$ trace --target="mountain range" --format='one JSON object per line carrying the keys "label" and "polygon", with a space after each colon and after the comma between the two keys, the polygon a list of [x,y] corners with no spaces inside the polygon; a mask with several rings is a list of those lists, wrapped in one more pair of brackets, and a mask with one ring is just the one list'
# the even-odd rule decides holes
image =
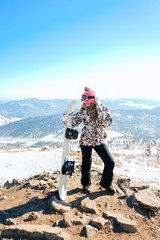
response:
{"label": "mountain range", "polygon": [[[31,98],[23,100],[6,102],[7,103],[0,104],[0,116],[2,116],[10,119],[11,118],[24,118],[40,116],[52,115],[62,113],[64,113],[68,104],[71,100],[72,99],[62,99],[46,100],[42,100],[34,98]],[[156,100],[144,99],[136,98],[134,99],[116,99],[112,100],[108,99],[102,99],[101,102],[112,110],[130,110],[149,109],[153,109],[157,107],[160,107],[160,101]],[[81,101],[76,99],[76,107],[77,111],[80,107],[81,103]]]}
{"label": "mountain range", "polygon": [[[7,138],[11,137],[23,139],[24,138],[40,139],[50,135],[58,136],[62,135],[64,130],[64,126],[61,120],[62,115],[65,111],[68,104],[71,100],[69,99],[45,100],[41,100],[33,98],[19,101],[14,101],[0,104],[0,137]],[[145,142],[149,140],[156,141],[160,138],[160,101],[151,100],[147,99],[120,99],[112,100],[102,99],[101,102],[110,108],[112,115],[113,123],[108,129],[130,136],[132,142],[139,141]],[[80,107],[81,103],[78,99],[76,102],[76,112]]]}

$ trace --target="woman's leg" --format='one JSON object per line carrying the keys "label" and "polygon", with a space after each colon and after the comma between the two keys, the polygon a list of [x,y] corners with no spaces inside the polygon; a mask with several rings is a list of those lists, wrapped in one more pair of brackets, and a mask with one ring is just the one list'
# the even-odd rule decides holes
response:
{"label": "woman's leg", "polygon": [[91,178],[90,174],[91,170],[90,171],[92,160],[91,156],[92,152],[92,146],[88,146],[80,145],[82,154],[82,168],[81,172],[82,172],[81,182],[82,186],[90,186],[91,184]]}
{"label": "woman's leg", "polygon": [[106,145],[107,144],[102,144],[94,147],[95,150],[98,154],[104,163],[104,168],[102,176],[101,183],[106,186],[108,186],[112,185],[113,175],[113,171],[115,164],[114,160]]}

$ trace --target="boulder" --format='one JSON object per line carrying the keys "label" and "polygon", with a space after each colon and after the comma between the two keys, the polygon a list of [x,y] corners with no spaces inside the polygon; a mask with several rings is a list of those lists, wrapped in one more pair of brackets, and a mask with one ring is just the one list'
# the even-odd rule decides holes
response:
{"label": "boulder", "polygon": [[70,234],[66,233],[65,231],[58,227],[52,227],[48,225],[37,225],[23,224],[19,224],[21,225],[7,226],[2,230],[1,235],[3,237],[27,237],[39,239],[43,238],[44,239],[50,240],[54,239],[61,240],[70,240],[71,238]]}
{"label": "boulder", "polygon": [[85,233],[87,238],[93,237],[98,231],[98,229],[89,225],[87,225],[84,227]]}
{"label": "boulder", "polygon": [[137,190],[141,190],[149,188],[149,184],[148,184],[144,182],[136,181],[131,181],[129,187],[130,189],[134,191]]}
{"label": "boulder", "polygon": [[22,188],[37,188],[38,190],[39,186],[39,180],[33,180],[35,179],[28,181],[23,184]]}
{"label": "boulder", "polygon": [[117,194],[118,192],[121,196],[125,196],[125,194],[120,187],[117,187],[119,186],[115,184],[113,186],[115,187]]}
{"label": "boulder", "polygon": [[4,188],[8,188],[7,189],[12,187],[15,186],[21,185],[23,182],[23,180],[16,179],[12,179],[14,180],[6,181],[4,184]]}
{"label": "boulder", "polygon": [[51,209],[57,211],[61,213],[63,213],[67,212],[71,210],[71,205],[61,201],[57,200],[55,196],[53,198],[52,196],[51,203]]}
{"label": "boulder", "polygon": [[111,219],[116,222],[118,222],[120,226],[123,230],[127,232],[132,233],[136,232],[137,230],[136,222],[125,217],[123,214],[119,213],[114,213],[107,211],[106,210],[103,214],[104,217],[110,219]]}
{"label": "boulder", "polygon": [[129,178],[119,178],[121,179],[117,179],[117,183],[119,188],[125,193],[126,193],[126,189],[129,188],[130,184],[130,180],[131,181]]}
{"label": "boulder", "polygon": [[106,226],[110,229],[112,229],[112,222],[109,220],[105,219],[101,217],[97,217],[93,219],[92,218],[92,222],[91,220],[93,226],[99,229],[99,230],[103,228],[105,226]]}
{"label": "boulder", "polygon": [[89,222],[89,218],[86,216],[82,215],[81,217],[76,215],[71,212],[67,212],[63,214],[63,218],[65,226],[69,226],[71,227],[73,225],[84,225],[88,223]]}
{"label": "boulder", "polygon": [[88,211],[95,214],[98,213],[95,202],[92,200],[91,201],[88,197],[86,198],[81,201],[81,207],[85,212],[87,210]]}
{"label": "boulder", "polygon": [[135,193],[130,189],[127,188],[125,192],[126,192],[127,199],[128,198],[131,196],[133,195],[131,194]]}
{"label": "boulder", "polygon": [[154,213],[156,213],[160,208],[160,198],[155,195],[151,189],[145,189],[140,191],[136,193],[134,193],[131,197],[131,201],[137,203],[142,206],[147,208],[149,210],[153,212]]}

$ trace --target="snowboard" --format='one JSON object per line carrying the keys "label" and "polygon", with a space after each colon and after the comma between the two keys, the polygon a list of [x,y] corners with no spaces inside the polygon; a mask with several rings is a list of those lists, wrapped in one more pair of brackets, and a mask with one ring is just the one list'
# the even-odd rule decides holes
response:
{"label": "snowboard", "polygon": [[[67,186],[67,175],[63,174],[62,172],[63,164],[69,160],[69,153],[70,139],[67,139],[64,133],[63,151],[62,154],[61,169],[61,173],[59,185],[59,197],[61,200],[65,200],[67,195],[66,184]],[[71,118],[72,116],[68,114],[70,114],[73,113],[75,108],[76,101],[72,101],[68,106],[65,114],[68,115],[69,115],[68,120],[66,124],[65,125],[65,133],[67,128],[71,128]]]}

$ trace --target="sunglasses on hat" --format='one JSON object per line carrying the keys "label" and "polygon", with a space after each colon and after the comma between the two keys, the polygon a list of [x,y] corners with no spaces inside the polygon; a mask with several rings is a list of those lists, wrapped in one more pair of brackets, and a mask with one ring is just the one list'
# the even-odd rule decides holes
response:
{"label": "sunglasses on hat", "polygon": [[95,96],[89,96],[85,94],[83,94],[81,100],[84,101],[88,101],[90,99],[95,99]]}

